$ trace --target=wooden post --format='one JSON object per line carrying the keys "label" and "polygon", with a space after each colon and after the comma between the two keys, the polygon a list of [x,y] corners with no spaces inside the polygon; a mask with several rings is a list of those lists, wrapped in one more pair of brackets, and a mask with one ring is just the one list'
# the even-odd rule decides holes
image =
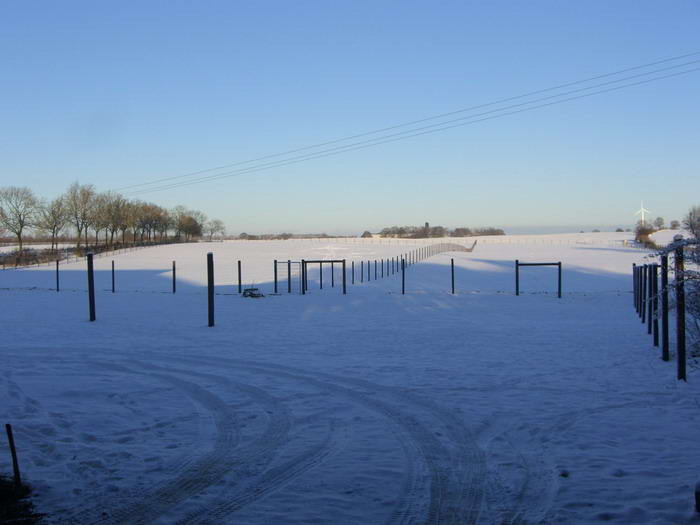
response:
{"label": "wooden post", "polygon": [[378,277],[378,273],[377,271],[378,267],[377,265],[377,261],[375,258],[374,263],[374,277],[375,281],[376,281]]}
{"label": "wooden post", "polygon": [[11,424],[7,423],[5,426],[9,444],[11,455],[13,467],[14,481],[15,488],[18,489],[21,487],[21,479],[19,466],[18,462],[16,449]]}
{"label": "wooden post", "polygon": [[561,261],[559,262],[558,263],[558,298],[562,298],[562,265]]}
{"label": "wooden post", "polygon": [[92,322],[96,320],[95,303],[94,275],[93,257],[93,253],[88,253],[87,256],[88,289],[89,307],[89,320]]}
{"label": "wooden post", "polygon": [[641,305],[640,316],[642,324],[644,324],[646,320],[645,315],[646,317],[646,297],[647,293],[646,289],[647,273],[647,266],[646,264],[642,266],[641,287],[642,294],[641,299]]}
{"label": "wooden post", "polygon": [[636,263],[632,263],[632,270],[633,270],[632,274],[633,288],[633,303],[636,309],[637,294],[636,275]]}
{"label": "wooden post", "polygon": [[664,253],[661,257],[661,308],[662,312],[661,319],[661,330],[662,360],[669,361],[670,357],[669,353],[669,307],[668,284],[668,255]]}
{"label": "wooden post", "polygon": [[278,281],[277,268],[278,264],[276,258],[274,261],[274,293],[277,294],[278,292]]}
{"label": "wooden post", "polygon": [[304,259],[302,259],[301,262],[301,270],[300,268],[301,274],[301,291],[302,295],[305,295],[306,290],[305,281],[305,274],[306,264]]}
{"label": "wooden post", "polygon": [[238,279],[238,294],[242,293],[242,274],[241,261],[239,260],[237,261]]}
{"label": "wooden post", "polygon": [[684,259],[683,246],[680,246],[675,249],[675,278],[676,300],[676,335],[677,357],[677,379],[686,381],[686,349],[685,326],[685,303],[684,280]]}
{"label": "wooden post", "polygon": [[403,257],[401,260],[402,285],[402,294],[405,294],[405,260]]}
{"label": "wooden post", "polygon": [[519,297],[519,260],[515,260],[515,285],[516,291],[515,295]]}
{"label": "wooden post", "polygon": [[172,293],[175,294],[176,292],[176,262],[172,260]]}
{"label": "wooden post", "polygon": [[355,283],[355,272],[354,261],[351,261],[351,284],[354,285]]}
{"label": "wooden post", "polygon": [[59,271],[59,260],[56,260],[56,291],[59,292],[60,290]]}
{"label": "wooden post", "polygon": [[361,269],[360,267],[361,273],[361,283],[363,283],[364,277],[364,261],[361,261]]}
{"label": "wooden post", "polygon": [[452,294],[455,294],[455,284],[454,265],[454,260],[455,259],[451,258],[451,288]]}
{"label": "wooden post", "polygon": [[649,264],[647,274],[647,331],[648,335],[652,335],[652,331],[653,309],[653,284],[652,280],[653,272],[653,264]]}
{"label": "wooden post", "polygon": [[288,289],[288,293],[291,293],[291,260],[288,260],[287,263]]}
{"label": "wooden post", "polygon": [[346,292],[346,261],[347,260],[343,259],[342,264],[342,285],[343,293],[345,296]]}
{"label": "wooden post", "polygon": [[213,328],[214,324],[214,270],[213,253],[209,252],[207,255],[207,262],[208,296],[208,326]]}
{"label": "wooden post", "polygon": [[658,313],[659,309],[658,291],[658,265],[653,263],[652,268],[652,302],[653,318],[652,322],[653,344],[655,347],[659,347],[659,317]]}
{"label": "wooden post", "polygon": [[112,293],[115,293],[115,264],[113,259],[111,262],[111,279],[112,289]]}
{"label": "wooden post", "polygon": [[331,287],[334,287],[334,262],[331,262]]}
{"label": "wooden post", "polygon": [[319,281],[320,285],[320,289],[323,289],[323,271],[322,273],[323,268],[322,263],[319,263],[319,277],[320,275]]}

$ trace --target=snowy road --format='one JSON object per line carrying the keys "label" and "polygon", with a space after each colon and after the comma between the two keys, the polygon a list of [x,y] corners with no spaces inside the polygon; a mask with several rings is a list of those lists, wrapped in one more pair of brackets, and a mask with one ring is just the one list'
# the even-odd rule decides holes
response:
{"label": "snowy road", "polygon": [[[217,300],[217,327],[206,328],[206,296],[198,285],[197,254],[182,290],[175,295],[156,293],[159,278],[147,249],[117,262],[133,266],[132,291],[98,293],[98,322],[90,324],[78,271],[74,287],[57,294],[32,283],[44,278],[41,270],[9,273],[19,289],[2,289],[4,346],[0,388],[7,393],[0,414],[14,424],[24,473],[37,489],[37,506],[51,514],[50,523],[160,524],[177,523],[335,523],[450,524],[481,523],[689,523],[692,517],[691,500],[700,454],[695,446],[700,411],[698,389],[691,374],[688,385],[675,382],[673,363],[662,363],[633,312],[629,290],[629,265],[643,260],[644,252],[603,247],[493,245],[472,253],[440,256],[410,268],[408,295],[396,294],[397,277],[355,285],[344,298],[336,288],[248,301],[232,294],[223,275]],[[512,296],[512,259],[562,259],[565,269],[565,296],[556,300],[550,273],[528,274],[523,297]],[[458,267],[459,294],[448,294],[444,270],[452,255]],[[373,247],[361,253],[364,258],[389,255],[394,246]],[[270,272],[267,261],[277,248],[270,246],[261,258],[260,281]],[[330,246],[334,258],[349,248]],[[8,471],[7,458],[0,456],[0,470]]]}

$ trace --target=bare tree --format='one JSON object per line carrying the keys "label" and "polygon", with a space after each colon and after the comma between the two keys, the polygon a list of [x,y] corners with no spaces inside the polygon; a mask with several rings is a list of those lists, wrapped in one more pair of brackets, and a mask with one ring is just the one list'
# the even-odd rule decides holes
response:
{"label": "bare tree", "polygon": [[57,247],[57,237],[64,228],[68,220],[68,214],[64,197],[58,197],[49,202],[43,202],[39,208],[37,227],[49,233],[51,237],[51,250],[54,251]]}
{"label": "bare tree", "polygon": [[211,241],[214,235],[219,234],[225,234],[225,227],[224,222],[218,219],[214,219],[209,221],[205,225],[204,229],[209,237],[209,241]]}
{"label": "bare tree", "polygon": [[20,255],[23,250],[23,238],[24,230],[32,226],[36,218],[36,214],[38,202],[31,189],[24,187],[17,187],[12,186],[0,189],[0,221],[4,227],[16,236],[19,247]]}
{"label": "bare tree", "polygon": [[655,228],[659,230],[664,228],[664,224],[665,222],[663,218],[662,217],[658,217],[654,220],[653,224]]}
{"label": "bare tree", "polygon": [[85,244],[88,245],[87,238],[88,228],[91,223],[92,208],[95,196],[95,190],[92,184],[81,185],[75,181],[68,189],[65,196],[68,213],[71,221],[77,232],[77,248],[80,248],[81,236],[85,231]]}
{"label": "bare tree", "polygon": [[683,220],[683,225],[686,230],[688,230],[695,239],[700,239],[700,206],[693,206],[686,215]]}

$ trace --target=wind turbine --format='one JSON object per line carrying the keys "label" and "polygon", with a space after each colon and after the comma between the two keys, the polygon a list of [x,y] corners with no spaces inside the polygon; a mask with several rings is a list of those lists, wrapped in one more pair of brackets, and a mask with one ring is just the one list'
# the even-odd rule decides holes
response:
{"label": "wind turbine", "polygon": [[640,210],[639,210],[634,214],[636,215],[640,215],[641,213],[641,222],[642,224],[646,224],[645,215],[645,213],[650,213],[649,210],[645,209],[643,205],[643,201],[639,201],[641,202],[640,206]]}

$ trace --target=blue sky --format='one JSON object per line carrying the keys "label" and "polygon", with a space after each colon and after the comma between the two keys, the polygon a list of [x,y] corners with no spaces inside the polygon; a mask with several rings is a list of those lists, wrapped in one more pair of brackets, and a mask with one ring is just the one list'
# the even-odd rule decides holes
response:
{"label": "blue sky", "polygon": [[[692,1],[375,2],[235,2],[231,1],[63,2],[7,1],[0,4],[0,53],[3,75],[0,85],[0,185],[28,185],[44,197],[54,197],[76,180],[108,190],[244,160],[396,124],[700,50],[700,3]],[[230,232],[308,231],[353,232],[397,224],[496,225],[511,231],[568,230],[598,226],[631,226],[641,199],[654,216],[677,219],[693,204],[699,204],[700,71],[682,76],[380,146],[197,185],[131,196],[169,207],[181,203],[225,220]]]}

